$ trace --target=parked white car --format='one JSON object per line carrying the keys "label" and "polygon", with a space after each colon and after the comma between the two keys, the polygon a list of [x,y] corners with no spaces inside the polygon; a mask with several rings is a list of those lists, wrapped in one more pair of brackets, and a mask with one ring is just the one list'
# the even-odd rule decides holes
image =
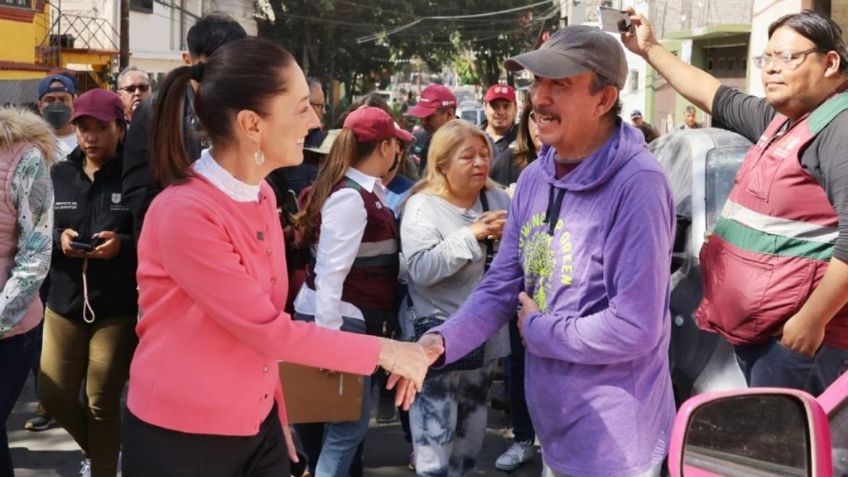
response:
{"label": "parked white car", "polygon": [[478,126],[482,124],[485,120],[485,110],[481,104],[475,101],[466,101],[459,104],[456,113],[458,117]]}
{"label": "parked white car", "polygon": [[752,143],[734,132],[713,128],[674,131],[652,142],[649,147],[665,169],[670,181],[677,211],[677,229],[672,267],[672,291],[670,305],[673,323],[670,351],[673,387],[678,405],[693,395],[705,392],[747,388],[746,383],[735,358],[733,347],[716,334],[698,329],[693,316],[703,296],[699,254],[705,235],[711,231],[734,183],[735,175]]}

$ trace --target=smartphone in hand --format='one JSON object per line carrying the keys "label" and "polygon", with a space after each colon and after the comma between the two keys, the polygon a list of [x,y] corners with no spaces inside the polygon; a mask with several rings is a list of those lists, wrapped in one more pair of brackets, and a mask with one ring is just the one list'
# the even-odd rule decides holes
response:
{"label": "smartphone in hand", "polygon": [[609,7],[599,6],[598,9],[598,17],[601,29],[604,31],[616,33],[624,33],[630,30],[632,25],[630,16],[627,12]]}
{"label": "smartphone in hand", "polygon": [[71,241],[69,244],[70,248],[80,251],[89,252],[93,250],[94,246],[89,243],[77,241]]}
{"label": "smartphone in hand", "polygon": [[91,237],[91,242],[86,242],[78,240],[71,241],[69,244],[70,248],[80,251],[87,252],[92,252],[102,239],[95,235]]}

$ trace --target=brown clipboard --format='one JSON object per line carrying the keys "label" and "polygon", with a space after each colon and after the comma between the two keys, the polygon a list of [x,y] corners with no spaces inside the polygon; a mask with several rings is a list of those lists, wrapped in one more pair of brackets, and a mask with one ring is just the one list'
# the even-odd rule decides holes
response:
{"label": "brown clipboard", "polygon": [[363,376],[346,373],[328,372],[320,369],[284,362],[279,362],[279,373],[282,385],[288,420],[289,424],[328,422],[341,422],[358,420],[361,416],[363,393]]}

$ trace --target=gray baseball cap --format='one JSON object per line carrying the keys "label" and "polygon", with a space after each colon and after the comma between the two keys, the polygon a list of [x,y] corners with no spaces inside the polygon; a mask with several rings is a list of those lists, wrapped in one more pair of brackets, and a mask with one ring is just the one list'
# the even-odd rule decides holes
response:
{"label": "gray baseball cap", "polygon": [[627,62],[623,48],[618,38],[595,27],[579,25],[565,27],[554,34],[536,50],[515,56],[505,61],[504,65],[507,70],[514,71],[526,69],[532,74],[545,78],[564,78],[591,71],[611,81],[621,90],[624,86],[628,72]]}

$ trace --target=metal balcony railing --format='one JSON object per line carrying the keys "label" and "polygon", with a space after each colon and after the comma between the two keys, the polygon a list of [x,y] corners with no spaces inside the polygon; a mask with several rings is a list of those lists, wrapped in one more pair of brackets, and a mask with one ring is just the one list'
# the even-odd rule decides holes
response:
{"label": "metal balcony railing", "polygon": [[[85,15],[64,13],[58,7],[55,3],[43,0],[35,1],[49,5],[49,18],[40,17],[44,23],[39,26],[47,33],[36,48],[39,63],[51,67],[65,67],[63,53],[69,49],[118,50],[118,33],[108,20]],[[109,71],[77,71],[77,86],[84,90],[94,87],[104,87],[108,81]]]}
{"label": "metal balcony railing", "polygon": [[42,41],[38,48],[66,48],[112,50],[118,50],[118,32],[108,20],[84,15],[64,13],[53,2],[49,2],[51,23],[48,34]]}

